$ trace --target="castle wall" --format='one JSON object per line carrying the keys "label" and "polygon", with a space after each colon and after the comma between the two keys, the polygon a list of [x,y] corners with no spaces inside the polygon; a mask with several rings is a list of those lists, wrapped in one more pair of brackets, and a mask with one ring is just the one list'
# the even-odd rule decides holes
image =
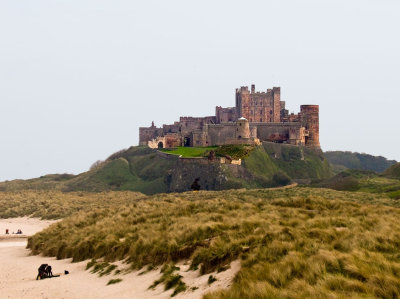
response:
{"label": "castle wall", "polygon": [[198,147],[207,146],[208,146],[207,139],[207,133],[203,131],[198,131],[200,132],[193,132],[192,135],[192,146]]}
{"label": "castle wall", "polygon": [[174,124],[170,125],[165,125],[164,123],[163,128],[163,132],[164,134],[173,133],[179,133],[180,131],[180,123],[178,122],[174,122]]}
{"label": "castle wall", "polygon": [[147,145],[148,142],[152,140],[157,138],[158,136],[162,136],[163,134],[163,130],[162,128],[158,128],[153,125],[150,127],[140,127],[139,130],[139,145]]}
{"label": "castle wall", "polygon": [[226,123],[224,124],[208,125],[207,128],[207,141],[209,146],[226,144],[226,140],[229,139],[233,139],[235,138],[236,128],[236,124],[232,123]]}
{"label": "castle wall", "polygon": [[238,117],[237,118],[237,114],[236,107],[234,107],[222,108],[221,106],[217,106],[216,109],[216,123],[223,123],[236,121]]}
{"label": "castle wall", "polygon": [[252,127],[257,127],[257,138],[262,141],[287,142],[289,141],[289,134],[291,129],[299,130],[302,124],[298,123],[267,123],[269,124],[261,123],[254,123],[249,125]]}
{"label": "castle wall", "polygon": [[309,134],[308,138],[306,138],[306,146],[319,148],[320,147],[319,138],[319,106],[317,105],[301,105],[301,113],[300,111],[302,125],[308,130]]}

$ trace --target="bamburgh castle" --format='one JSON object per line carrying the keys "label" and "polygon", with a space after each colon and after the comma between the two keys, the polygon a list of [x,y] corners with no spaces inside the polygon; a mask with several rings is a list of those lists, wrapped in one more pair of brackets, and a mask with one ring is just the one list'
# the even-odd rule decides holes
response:
{"label": "bamburgh castle", "polygon": [[235,98],[235,107],[223,108],[217,105],[215,116],[197,117],[180,117],[180,120],[170,125],[165,125],[161,128],[157,128],[153,122],[151,126],[139,128],[139,144],[155,148],[170,148],[180,146],[194,146],[199,147],[232,144],[257,144],[263,141],[301,145],[313,148],[319,148],[319,105],[301,105],[299,114],[289,114],[285,107],[285,101],[281,101],[281,92],[280,87],[274,87],[264,92],[255,92],[255,85],[252,85],[250,91],[247,86],[236,89]]}

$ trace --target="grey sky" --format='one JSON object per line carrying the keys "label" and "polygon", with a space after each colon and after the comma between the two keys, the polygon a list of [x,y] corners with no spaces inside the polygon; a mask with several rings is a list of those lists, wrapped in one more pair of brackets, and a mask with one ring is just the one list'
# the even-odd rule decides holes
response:
{"label": "grey sky", "polygon": [[398,37],[400,25],[400,1],[347,0],[283,1],[165,1],[37,0],[0,0],[0,180],[34,177],[49,173],[77,173],[87,170],[95,160],[104,159],[114,152],[138,143],[138,126],[148,126],[153,119],[158,126],[178,120],[179,116],[199,116],[214,115],[215,105],[234,106],[234,88],[254,83],[258,91],[274,86],[282,86],[282,97],[290,110],[297,113],[301,104],[320,104],[320,139],[323,150],[347,150],[363,152],[400,160],[399,116],[400,106],[400,42]]}

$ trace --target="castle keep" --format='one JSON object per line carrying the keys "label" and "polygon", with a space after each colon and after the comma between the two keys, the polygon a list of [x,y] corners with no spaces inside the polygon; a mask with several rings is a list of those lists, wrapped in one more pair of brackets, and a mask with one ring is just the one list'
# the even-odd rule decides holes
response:
{"label": "castle keep", "polygon": [[264,92],[256,92],[253,84],[250,91],[247,86],[236,89],[235,98],[235,107],[223,108],[217,105],[215,116],[197,117],[180,117],[180,120],[170,125],[163,125],[161,129],[156,127],[153,122],[151,126],[139,128],[139,144],[155,148],[168,148],[180,146],[210,146],[232,144],[257,144],[263,141],[267,141],[297,145],[302,145],[313,148],[319,148],[319,105],[301,105],[299,114],[289,113],[285,108],[285,101],[281,101],[281,92],[280,87],[274,87]]}

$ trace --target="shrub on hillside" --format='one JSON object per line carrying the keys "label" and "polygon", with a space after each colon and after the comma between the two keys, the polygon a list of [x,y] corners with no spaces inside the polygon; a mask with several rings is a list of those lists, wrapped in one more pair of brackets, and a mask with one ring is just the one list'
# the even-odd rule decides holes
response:
{"label": "shrub on hillside", "polygon": [[233,159],[243,159],[247,157],[254,148],[254,146],[248,145],[225,145],[218,147],[215,151],[216,155],[219,156],[225,157],[227,156]]}
{"label": "shrub on hillside", "polygon": [[272,180],[276,187],[277,186],[283,186],[287,185],[291,182],[291,178],[283,172],[281,171],[279,171],[273,175]]}

